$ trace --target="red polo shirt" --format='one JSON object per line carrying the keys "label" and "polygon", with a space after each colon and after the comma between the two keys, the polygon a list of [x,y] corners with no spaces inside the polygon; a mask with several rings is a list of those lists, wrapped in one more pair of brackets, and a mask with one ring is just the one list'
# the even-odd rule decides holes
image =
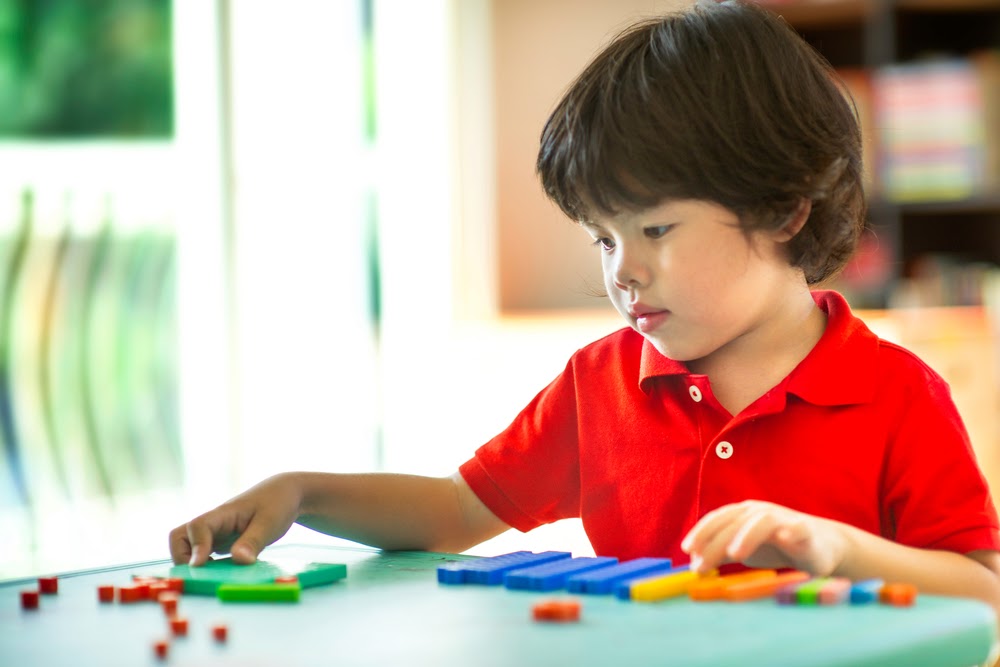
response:
{"label": "red polo shirt", "polygon": [[665,358],[632,329],[622,329],[574,353],[564,371],[527,406],[507,429],[480,448],[459,470],[478,497],[502,520],[522,532],[563,518],[580,517],[596,554],[630,558],[659,555],[687,563],[679,542],[700,516],[725,504],[750,499],[769,501],[811,514],[839,520],[906,545],[964,552],[979,549],[1000,549],[997,515],[947,384],[915,355],[874,335],[835,292],[816,292],[813,297],[829,317],[825,333],[810,354],[779,384],[733,418],[715,399],[707,376],[690,374],[684,364]]}

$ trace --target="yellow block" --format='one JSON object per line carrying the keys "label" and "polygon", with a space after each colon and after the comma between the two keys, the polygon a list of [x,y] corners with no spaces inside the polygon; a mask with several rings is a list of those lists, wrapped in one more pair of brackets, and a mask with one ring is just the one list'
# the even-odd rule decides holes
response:
{"label": "yellow block", "polygon": [[630,587],[630,598],[635,601],[655,601],[683,595],[688,592],[691,585],[700,580],[717,577],[717,570],[713,570],[704,576],[692,571],[686,571],[644,579],[634,582]]}

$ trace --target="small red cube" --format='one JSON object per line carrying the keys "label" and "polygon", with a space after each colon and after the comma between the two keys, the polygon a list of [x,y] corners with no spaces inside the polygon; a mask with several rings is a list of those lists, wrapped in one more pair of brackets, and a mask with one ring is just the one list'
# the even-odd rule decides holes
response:
{"label": "small red cube", "polygon": [[101,603],[112,603],[115,598],[115,587],[112,585],[101,585],[97,587],[98,599]]}
{"label": "small red cube", "polygon": [[159,602],[165,613],[168,617],[176,614],[179,600],[177,594],[172,592],[165,593],[162,593],[159,598]]}
{"label": "small red cube", "polygon": [[22,609],[29,610],[35,610],[39,608],[39,591],[33,589],[31,590],[27,590],[21,591],[21,603]]}
{"label": "small red cube", "polygon": [[171,631],[174,636],[186,636],[188,632],[188,619],[179,617],[173,617],[169,620]]}
{"label": "small red cube", "polygon": [[223,643],[227,641],[228,633],[228,627],[224,624],[217,624],[212,627],[212,635],[216,642]]}
{"label": "small red cube", "polygon": [[42,594],[58,594],[58,577],[41,577],[38,579],[39,589]]}
{"label": "small red cube", "polygon": [[163,660],[167,658],[169,647],[169,642],[166,640],[157,640],[153,645],[154,653],[158,659]]}

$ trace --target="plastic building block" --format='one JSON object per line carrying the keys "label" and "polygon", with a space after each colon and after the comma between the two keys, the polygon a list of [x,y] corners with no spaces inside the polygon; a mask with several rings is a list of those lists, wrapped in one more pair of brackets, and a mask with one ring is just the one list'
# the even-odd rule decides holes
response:
{"label": "plastic building block", "polygon": [[177,577],[169,577],[164,580],[168,587],[168,589],[177,593],[184,593],[184,579]]}
{"label": "plastic building block", "polygon": [[550,591],[557,590],[564,587],[568,578],[573,575],[591,570],[607,567],[618,563],[618,559],[613,557],[585,557],[581,558],[562,559],[540,565],[508,571],[504,576],[504,586],[509,589],[518,590]]}
{"label": "plastic building block", "polygon": [[171,591],[166,581],[161,580],[148,584],[149,599],[156,602],[162,594]]}
{"label": "plastic building block", "polygon": [[135,603],[141,601],[143,598],[143,592],[140,586],[136,586],[123,586],[118,588],[118,599],[120,603],[125,604]]}
{"label": "plastic building block", "polygon": [[693,600],[702,601],[717,600],[723,598],[726,586],[752,581],[766,580],[774,578],[777,574],[775,570],[765,569],[752,569],[746,571],[710,578],[692,583],[688,590],[689,597]]}
{"label": "plastic building block", "polygon": [[663,558],[639,558],[601,569],[571,576],[566,583],[567,590],[572,593],[595,594],[600,595],[611,594],[620,583],[646,577],[671,570],[671,560]]}
{"label": "plastic building block", "polygon": [[27,610],[36,610],[39,608],[40,594],[38,590],[33,589],[31,590],[22,590],[20,596],[22,609]]}
{"label": "plastic building block", "polygon": [[300,584],[280,584],[270,583],[268,584],[221,584],[217,590],[217,597],[221,600],[229,602],[298,602],[300,597],[301,589]]}
{"label": "plastic building block", "polygon": [[911,606],[915,603],[918,592],[915,585],[907,583],[887,583],[880,589],[879,598],[881,603],[896,606]]}
{"label": "plastic building block", "polygon": [[579,602],[575,600],[547,600],[535,604],[532,609],[532,613],[534,620],[548,622],[574,622],[579,621],[581,606]]}
{"label": "plastic building block", "polygon": [[785,605],[796,605],[798,589],[807,583],[812,580],[808,579],[802,582],[792,583],[783,585],[775,591],[775,598],[778,604]]}
{"label": "plastic building block", "polygon": [[746,581],[739,583],[732,583],[723,590],[722,598],[728,601],[746,601],[775,595],[778,590],[788,586],[806,581],[810,578],[810,574],[800,571],[790,571],[777,574],[773,577]]}
{"label": "plastic building block", "polygon": [[849,600],[851,604],[865,604],[874,603],[879,600],[879,594],[884,584],[883,579],[867,579],[853,584],[850,589]]}
{"label": "plastic building block", "polygon": [[189,625],[188,619],[180,617],[173,617],[169,620],[169,624],[172,634],[175,636],[187,636]]}
{"label": "plastic building block", "polygon": [[819,591],[831,580],[826,577],[819,577],[804,583],[797,588],[796,592],[795,603],[802,605],[814,605],[819,603]]}
{"label": "plastic building block", "polygon": [[571,553],[551,551],[536,553],[525,551],[518,551],[494,557],[451,563],[441,566],[437,570],[438,583],[455,585],[462,584],[498,585],[503,583],[504,575],[512,570],[559,560],[571,558]]}
{"label": "plastic building block", "polygon": [[160,595],[158,601],[167,616],[172,616],[176,614],[179,600],[179,598],[177,594],[173,592],[168,592]]}
{"label": "plastic building block", "polygon": [[101,585],[97,587],[98,600],[102,603],[110,603],[114,602],[115,596],[115,586],[111,585]]}
{"label": "plastic building block", "polygon": [[345,564],[307,562],[299,560],[261,560],[249,565],[240,565],[233,562],[231,557],[209,561],[203,566],[176,565],[171,567],[165,578],[170,584],[170,579],[182,580],[183,592],[187,594],[204,595],[214,595],[221,584],[271,584],[279,577],[296,576],[302,589],[334,582],[347,577],[347,569]]}
{"label": "plastic building block", "polygon": [[827,583],[819,590],[818,600],[820,605],[833,605],[846,602],[850,594],[851,584],[849,579],[841,577],[831,577]]}
{"label": "plastic building block", "polygon": [[661,575],[636,580],[619,586],[616,590],[616,596],[622,599],[646,602],[656,601],[679,596],[686,594],[692,583],[703,579],[718,576],[718,572],[714,570],[706,575],[701,575],[690,570],[688,564],[673,569]]}
{"label": "plastic building block", "polygon": [[228,638],[228,627],[224,624],[217,624],[212,626],[212,635],[214,640],[219,643],[225,643]]}
{"label": "plastic building block", "polygon": [[39,577],[38,580],[39,590],[41,594],[58,594],[58,577]]}
{"label": "plastic building block", "polygon": [[294,575],[288,575],[286,576],[279,576],[274,579],[274,583],[299,583],[298,577]]}
{"label": "plastic building block", "polygon": [[153,645],[153,650],[156,657],[160,660],[164,660],[167,658],[169,651],[169,642],[166,640],[156,640]]}

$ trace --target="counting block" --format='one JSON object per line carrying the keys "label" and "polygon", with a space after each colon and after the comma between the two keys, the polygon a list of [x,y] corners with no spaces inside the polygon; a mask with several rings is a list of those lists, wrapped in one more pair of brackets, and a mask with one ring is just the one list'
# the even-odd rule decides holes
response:
{"label": "counting block", "polygon": [[819,590],[818,600],[820,605],[833,605],[842,603],[846,601],[850,595],[851,583],[849,579],[841,577],[831,577],[827,583]]}
{"label": "counting block", "polygon": [[692,582],[688,589],[688,595],[693,600],[702,601],[715,600],[723,598],[725,588],[731,585],[754,581],[773,579],[777,574],[775,570],[765,569],[754,569],[732,574],[708,578],[701,581]]}
{"label": "counting block", "polygon": [[849,595],[849,602],[852,604],[866,604],[878,602],[880,591],[884,584],[883,579],[868,579],[854,583],[851,587]]}
{"label": "counting block", "polygon": [[616,596],[621,599],[648,602],[661,600],[679,596],[687,593],[692,583],[704,578],[717,576],[717,571],[713,571],[705,576],[690,570],[688,564],[673,569],[661,575],[636,580],[619,585],[615,592]]}
{"label": "counting block", "polygon": [[58,593],[58,578],[53,576],[54,577],[39,577],[38,580],[39,589],[40,593],[50,595]]}
{"label": "counting block", "polygon": [[887,583],[880,589],[879,598],[881,603],[896,606],[911,606],[915,603],[918,592],[915,585],[907,583]]}
{"label": "counting block", "polygon": [[346,577],[347,569],[345,564],[307,562],[296,560],[261,560],[249,565],[242,565],[234,563],[231,558],[209,560],[204,566],[175,565],[159,579],[182,579],[183,592],[187,594],[204,595],[216,595],[218,588],[224,584],[270,584],[280,577],[295,576],[302,589],[335,582]]}
{"label": "counting block", "polygon": [[799,586],[796,590],[795,599],[795,603],[802,605],[811,605],[818,604],[820,590],[829,583],[830,579],[826,577],[819,577],[808,581]]}
{"label": "counting block", "polygon": [[584,558],[562,559],[541,565],[509,571],[504,576],[504,586],[509,589],[518,590],[553,591],[564,587],[568,578],[572,575],[609,566],[618,563],[618,559],[613,557],[582,557]]}
{"label": "counting block", "polygon": [[536,554],[528,551],[519,551],[494,557],[451,563],[441,566],[437,570],[438,582],[445,584],[464,584],[497,585],[502,584],[506,573],[513,570],[571,558],[571,552],[548,551]]}
{"label": "counting block", "polygon": [[554,622],[572,622],[579,621],[581,606],[579,602],[575,600],[548,600],[537,603],[533,606],[532,611],[533,618],[537,621]]}
{"label": "counting block", "polygon": [[299,602],[301,588],[300,584],[284,583],[270,583],[268,584],[221,584],[217,590],[217,596],[220,600],[228,602]]}
{"label": "counting block", "polygon": [[757,599],[774,595],[781,589],[807,581],[810,577],[809,573],[798,571],[791,571],[778,574],[772,577],[729,584],[723,591],[722,598],[733,602]]}
{"label": "counting block", "polygon": [[618,584],[671,570],[671,560],[663,558],[641,558],[569,577],[566,583],[567,590],[572,593],[595,594],[600,595],[612,593]]}

